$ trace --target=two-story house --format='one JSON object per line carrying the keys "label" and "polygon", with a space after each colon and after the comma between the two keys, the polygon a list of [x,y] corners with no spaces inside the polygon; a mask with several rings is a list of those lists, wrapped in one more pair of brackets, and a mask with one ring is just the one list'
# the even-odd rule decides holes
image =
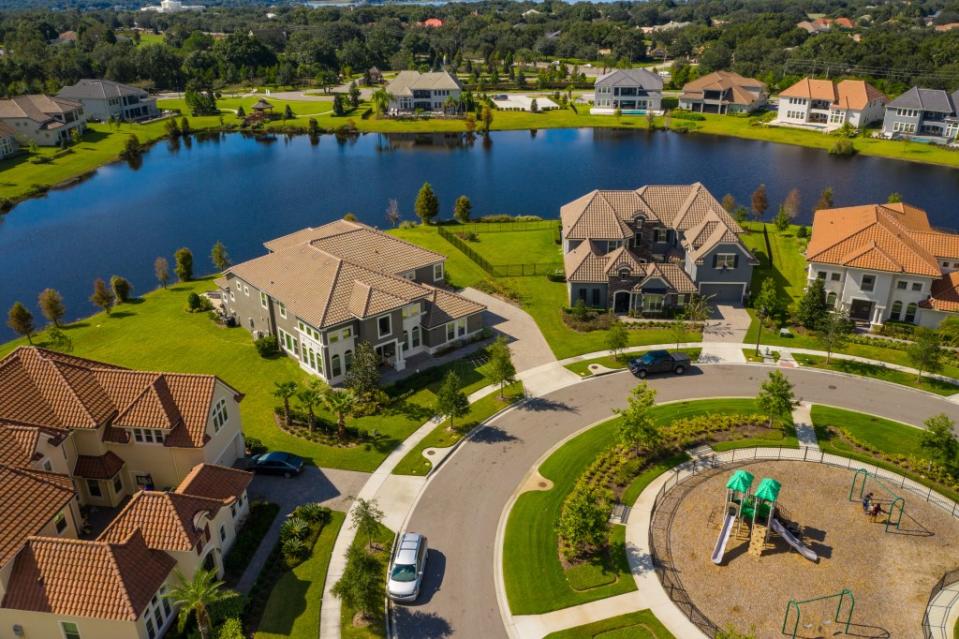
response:
{"label": "two-story house", "polygon": [[919,137],[943,144],[954,142],[959,132],[959,91],[950,94],[943,90],[913,87],[886,105],[882,130],[884,136],[892,138],[910,138]]}
{"label": "two-story house", "polygon": [[837,83],[827,80],[804,78],[779,94],[778,115],[772,124],[818,129],[826,132],[837,129],[848,123],[853,128],[861,128],[882,119],[888,98],[872,85],[860,80],[843,80]]}
{"label": "two-story house", "polygon": [[462,85],[454,75],[446,71],[422,73],[408,70],[401,72],[387,84],[386,90],[390,97],[389,111],[393,114],[405,114],[417,112],[436,112],[443,111],[448,99],[458,100],[463,90]]}
{"label": "two-story house", "polygon": [[936,327],[946,314],[959,310],[955,273],[959,270],[959,235],[935,230],[930,225],[925,210],[902,203],[886,203],[821,210],[815,214],[811,238],[806,251],[809,281],[823,280],[829,305],[845,311],[854,320],[876,326],[890,320]]}
{"label": "two-story house", "polygon": [[685,84],[679,99],[679,108],[696,112],[724,114],[730,113],[751,112],[764,106],[768,97],[767,84],[752,78],[746,78],[736,73],[728,71],[716,71]]}
{"label": "two-story house", "polygon": [[75,129],[82,133],[86,127],[86,118],[81,103],[61,98],[42,95],[21,95],[0,101],[0,122],[11,128],[18,142],[23,145],[34,143],[40,146],[55,146],[68,143],[71,138],[71,131]]}
{"label": "two-story house", "polygon": [[107,121],[111,118],[122,121],[132,121],[155,118],[161,115],[154,98],[142,89],[108,80],[96,79],[81,79],[76,84],[65,87],[58,92],[57,97],[81,103],[86,117],[92,120]]}
{"label": "two-story house", "polygon": [[648,113],[658,114],[662,112],[662,101],[663,79],[656,74],[644,68],[634,68],[632,69],[617,69],[605,74],[597,79],[594,86],[594,104],[590,112],[591,114],[612,115],[618,110],[622,115],[644,115]]}
{"label": "two-story house", "polygon": [[589,307],[613,309],[617,313],[636,312],[649,315],[668,313],[684,305],[694,293],[708,297],[715,303],[741,303],[747,296],[755,259],[739,238],[742,228],[701,183],[688,185],[647,185],[631,191],[594,191],[561,207],[563,249],[569,304],[574,306],[580,299]]}
{"label": "two-story house", "polygon": [[221,287],[224,312],[256,337],[275,335],[283,351],[298,361],[302,369],[333,384],[341,383],[350,369],[357,342],[364,341],[372,344],[384,365],[403,371],[409,358],[449,350],[467,343],[483,330],[485,307],[444,289],[445,257],[356,222],[341,220],[316,228],[307,228],[265,243],[268,254],[231,267],[216,282]]}

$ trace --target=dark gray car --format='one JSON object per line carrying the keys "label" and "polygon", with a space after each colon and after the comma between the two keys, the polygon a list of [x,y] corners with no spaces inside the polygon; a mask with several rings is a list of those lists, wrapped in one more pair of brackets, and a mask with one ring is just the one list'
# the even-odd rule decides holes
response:
{"label": "dark gray car", "polygon": [[655,350],[644,353],[641,357],[630,360],[629,365],[630,371],[639,378],[644,378],[649,374],[671,372],[681,375],[690,367],[690,357],[683,353],[671,353],[665,350]]}

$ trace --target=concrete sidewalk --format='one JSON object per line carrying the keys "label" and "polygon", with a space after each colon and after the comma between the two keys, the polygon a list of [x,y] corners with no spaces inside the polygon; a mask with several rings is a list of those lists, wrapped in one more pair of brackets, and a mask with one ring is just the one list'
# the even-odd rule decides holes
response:
{"label": "concrete sidewalk", "polygon": [[800,402],[792,412],[792,418],[800,448],[811,448],[818,452],[820,450],[817,438],[811,417],[811,405],[807,402]]}

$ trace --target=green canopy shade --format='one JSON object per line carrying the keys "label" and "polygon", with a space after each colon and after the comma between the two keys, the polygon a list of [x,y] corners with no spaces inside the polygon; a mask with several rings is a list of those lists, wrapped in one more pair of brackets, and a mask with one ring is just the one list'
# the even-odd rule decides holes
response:
{"label": "green canopy shade", "polygon": [[726,484],[727,489],[744,493],[748,493],[755,477],[749,472],[740,469],[734,472]]}
{"label": "green canopy shade", "polygon": [[760,483],[754,494],[756,498],[770,502],[774,502],[778,499],[778,495],[782,486],[777,480],[769,478],[763,478]]}

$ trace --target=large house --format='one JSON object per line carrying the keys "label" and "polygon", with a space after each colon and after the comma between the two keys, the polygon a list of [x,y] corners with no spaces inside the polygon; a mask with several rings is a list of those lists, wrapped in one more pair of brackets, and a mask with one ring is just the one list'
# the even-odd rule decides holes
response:
{"label": "large house", "polygon": [[933,229],[924,210],[902,203],[886,203],[821,210],[815,213],[811,238],[806,251],[809,281],[823,279],[829,305],[844,310],[854,320],[875,325],[891,320],[936,327],[947,314],[959,311],[959,235]]}
{"label": "large house", "polygon": [[[170,601],[162,596],[177,584],[176,570],[189,580],[200,566],[222,576],[224,559],[249,511],[247,488],[253,475],[208,461],[232,464],[242,446],[236,392],[212,376],[160,374],[134,371],[31,347],[21,347],[0,361],[0,626],[13,637],[152,639],[162,636],[177,614]],[[84,507],[115,508],[125,498],[127,503],[99,535],[89,528]],[[164,492],[152,492],[153,485],[167,487]]]}
{"label": "large house", "polygon": [[955,141],[959,128],[959,91],[950,94],[943,90],[913,87],[886,105],[882,129],[885,136],[897,138],[902,137],[906,138],[919,137],[926,138],[939,143],[949,143]]}
{"label": "large house", "polygon": [[811,128],[828,131],[840,128],[847,123],[855,128],[861,128],[882,119],[888,98],[872,85],[860,80],[843,80],[837,83],[830,80],[804,78],[779,94],[778,115],[773,124]]}
{"label": "large house", "polygon": [[649,315],[669,313],[683,306],[694,292],[708,297],[715,303],[742,303],[747,296],[755,259],[739,238],[743,230],[701,183],[688,185],[650,185],[627,191],[593,191],[561,207],[563,248],[569,303],[574,306],[580,299],[589,307],[611,309],[618,313],[634,312]]}
{"label": "large house", "polygon": [[144,90],[109,80],[91,79],[81,79],[76,84],[65,87],[58,92],[57,97],[81,103],[87,119],[107,121],[111,118],[123,121],[133,121],[158,117],[160,112],[156,104],[156,98],[152,97]]}
{"label": "large house", "polygon": [[402,371],[410,357],[446,351],[468,342],[483,330],[485,307],[442,288],[445,280],[445,257],[390,236],[358,222],[339,220],[317,228],[307,228],[265,243],[269,254],[231,267],[219,278],[225,313],[257,337],[271,335],[277,337],[280,347],[298,362],[303,369],[333,384],[342,382],[349,370],[358,341],[372,343],[383,364]]}
{"label": "large house", "polygon": [[43,95],[22,95],[0,101],[0,123],[10,127],[14,132],[18,142],[22,144],[34,143],[40,146],[56,146],[70,142],[72,130],[77,129],[82,133],[85,129],[86,118],[81,104],[75,101]]}
{"label": "large house", "polygon": [[617,69],[605,74],[597,79],[594,86],[594,105],[591,109],[590,114],[612,115],[618,110],[625,115],[661,113],[663,81],[660,76],[644,68],[634,68],[632,69]]}
{"label": "large house", "polygon": [[388,83],[386,90],[390,96],[389,112],[394,114],[411,113],[419,111],[426,112],[435,112],[444,111],[446,101],[450,99],[458,100],[462,92],[463,88],[458,79],[452,74],[446,71],[423,73],[415,71],[401,71],[395,78]]}
{"label": "large house", "polygon": [[730,113],[751,112],[765,105],[768,97],[767,84],[752,78],[746,78],[733,72],[725,71],[716,71],[685,84],[679,99],[679,108],[696,112],[725,114]]}

